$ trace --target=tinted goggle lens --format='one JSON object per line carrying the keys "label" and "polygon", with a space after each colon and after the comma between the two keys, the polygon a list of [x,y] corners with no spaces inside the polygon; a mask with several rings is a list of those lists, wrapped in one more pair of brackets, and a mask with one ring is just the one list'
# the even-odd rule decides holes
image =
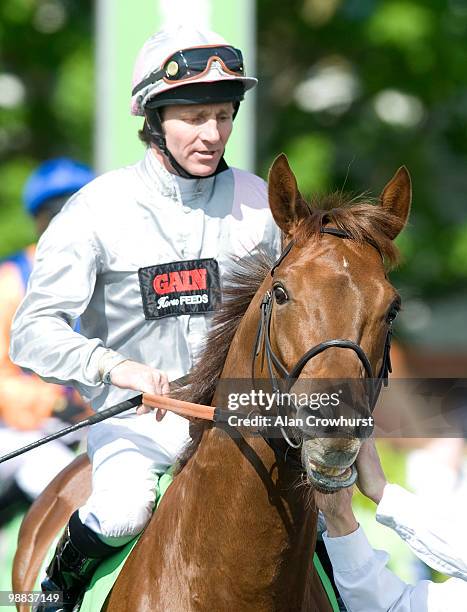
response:
{"label": "tinted goggle lens", "polygon": [[212,47],[208,48],[201,48],[189,49],[177,52],[168,59],[164,65],[165,77],[170,80],[179,80],[193,76],[206,70],[210,60],[214,58],[218,57],[227,69],[240,75],[244,74],[243,58],[240,50],[230,47]]}

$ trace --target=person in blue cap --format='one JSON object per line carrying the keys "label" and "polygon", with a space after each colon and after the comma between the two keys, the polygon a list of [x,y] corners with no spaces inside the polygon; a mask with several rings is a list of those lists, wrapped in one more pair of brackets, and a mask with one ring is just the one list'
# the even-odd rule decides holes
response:
{"label": "person in blue cap", "polygon": [[[0,262],[0,446],[3,452],[8,452],[32,442],[46,434],[44,428],[50,433],[51,415],[59,415],[64,420],[73,420],[81,416],[85,407],[77,392],[59,385],[48,384],[34,374],[27,374],[10,360],[8,353],[12,319],[25,294],[35,255],[36,245],[33,244]],[[74,458],[74,454],[63,441],[58,440],[0,466],[0,526],[8,521],[16,511],[36,498],[47,484]],[[24,187],[23,198],[25,210],[34,218],[38,237],[42,234],[69,197],[94,178],[95,174],[88,166],[68,158],[61,157],[44,162],[30,175]],[[54,426],[61,427],[59,420]]]}
{"label": "person in blue cap", "polygon": [[67,200],[76,192],[96,177],[95,173],[86,165],[66,157],[44,161],[30,176],[25,185],[23,195],[25,210],[35,218],[37,231],[39,236],[44,232],[51,220],[61,209]]}

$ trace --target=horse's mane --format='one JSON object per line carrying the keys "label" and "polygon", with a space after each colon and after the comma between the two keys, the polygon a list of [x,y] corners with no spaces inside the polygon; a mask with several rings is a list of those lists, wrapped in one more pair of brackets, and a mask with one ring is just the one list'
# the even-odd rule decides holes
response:
{"label": "horse's mane", "polygon": [[[207,405],[211,403],[217,383],[225,363],[230,345],[241,320],[254,296],[275,262],[276,256],[272,251],[261,249],[233,263],[231,270],[223,279],[222,303],[214,315],[213,322],[197,361],[184,386],[174,390],[171,396],[178,399]],[[351,239],[361,243],[368,242],[372,244],[378,249],[390,266],[394,265],[398,258],[398,249],[387,235],[401,229],[401,220],[363,196],[351,198],[347,195],[339,192],[316,198],[306,204],[310,214],[301,220],[293,236],[296,244],[300,247],[313,237],[321,238],[320,230],[324,225],[331,224],[348,233]],[[194,453],[201,439],[204,429],[210,425],[211,421],[195,420],[190,426],[191,441],[178,459],[176,473],[180,472]]]}
{"label": "horse's mane", "polygon": [[[224,276],[222,290],[222,303],[214,315],[211,329],[204,342],[204,346],[194,367],[190,373],[186,385],[173,391],[171,395],[178,399],[207,405],[211,403],[216,387],[217,382],[224,366],[229,348],[239,324],[251,301],[273,265],[276,255],[271,250],[259,249],[247,257],[234,261],[230,271]],[[209,425],[211,421],[195,420],[190,425],[191,441],[178,459],[176,473],[181,470],[195,451],[198,445],[205,427]]]}

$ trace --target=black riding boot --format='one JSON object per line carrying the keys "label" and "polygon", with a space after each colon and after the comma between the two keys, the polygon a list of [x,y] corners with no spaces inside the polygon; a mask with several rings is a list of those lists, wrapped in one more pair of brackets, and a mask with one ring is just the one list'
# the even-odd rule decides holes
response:
{"label": "black riding boot", "polygon": [[72,516],[59,541],[53,558],[46,571],[47,576],[41,584],[42,592],[46,594],[55,591],[63,592],[63,605],[55,606],[51,603],[45,603],[36,608],[36,612],[72,612],[74,608],[81,598],[87,585],[100,562],[118,550],[118,547],[113,547],[102,542],[94,532],[86,526],[82,524],[76,511]]}

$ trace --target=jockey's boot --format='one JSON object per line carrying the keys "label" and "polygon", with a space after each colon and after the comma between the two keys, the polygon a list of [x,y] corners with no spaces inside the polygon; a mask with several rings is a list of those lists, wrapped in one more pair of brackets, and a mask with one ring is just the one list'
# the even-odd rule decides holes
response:
{"label": "jockey's boot", "polygon": [[63,593],[63,604],[58,606],[53,604],[53,600],[41,604],[35,608],[36,612],[72,612],[81,600],[85,589],[98,565],[106,558],[121,548],[107,545],[90,529],[81,523],[77,510],[72,516],[59,541],[53,558],[46,571],[47,576],[41,583],[42,592],[47,595],[54,591],[59,591]]}

